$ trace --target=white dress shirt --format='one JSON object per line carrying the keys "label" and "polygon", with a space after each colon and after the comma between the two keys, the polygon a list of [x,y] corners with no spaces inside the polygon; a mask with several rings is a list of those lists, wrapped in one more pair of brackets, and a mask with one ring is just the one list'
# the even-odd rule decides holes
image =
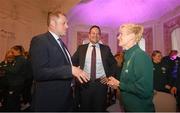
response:
{"label": "white dress shirt", "polygon": [[[97,47],[95,47],[96,51],[96,78],[99,78],[105,76],[105,73],[102,61],[102,58],[100,49],[100,45],[98,43],[94,45]],[[91,56],[93,48],[92,45],[94,44],[90,43],[89,43],[86,54],[85,63],[83,71],[84,70],[87,74],[88,72],[88,75],[90,75],[91,69]]]}

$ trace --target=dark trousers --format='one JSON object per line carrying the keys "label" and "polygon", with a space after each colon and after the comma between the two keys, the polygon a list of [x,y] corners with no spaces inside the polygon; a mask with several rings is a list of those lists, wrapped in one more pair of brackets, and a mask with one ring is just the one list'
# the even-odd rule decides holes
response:
{"label": "dark trousers", "polygon": [[16,111],[16,112],[20,111],[20,96],[22,93],[23,86],[13,86],[13,87],[9,89],[6,93],[4,101],[4,107],[5,111]]}
{"label": "dark trousers", "polygon": [[107,86],[102,84],[101,84],[99,80],[95,80],[97,81],[91,81],[87,83],[80,86],[80,111],[91,112],[95,111],[97,112],[101,112],[105,111],[106,107],[107,99]]}
{"label": "dark trousers", "polygon": [[28,79],[27,81],[26,79],[24,86],[22,94],[23,100],[24,105],[25,104],[29,102],[30,103],[32,99],[31,89],[32,87],[32,80]]}

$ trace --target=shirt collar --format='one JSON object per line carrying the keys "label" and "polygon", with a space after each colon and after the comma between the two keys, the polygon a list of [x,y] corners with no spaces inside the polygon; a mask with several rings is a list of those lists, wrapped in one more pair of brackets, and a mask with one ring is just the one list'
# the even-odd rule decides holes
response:
{"label": "shirt collar", "polygon": [[124,51],[125,53],[125,60],[130,58],[132,54],[134,54],[136,50],[140,49],[139,45],[137,44],[135,45],[129,49]]}
{"label": "shirt collar", "polygon": [[89,43],[89,47],[91,47],[92,45],[95,45],[98,49],[99,47],[99,43],[93,44],[91,42]]}
{"label": "shirt collar", "polygon": [[49,31],[57,41],[59,38],[62,38],[60,37],[53,32]]}
{"label": "shirt collar", "polygon": [[138,44],[135,45],[127,50],[125,50],[125,53],[131,53],[137,49],[138,48],[140,48]]}

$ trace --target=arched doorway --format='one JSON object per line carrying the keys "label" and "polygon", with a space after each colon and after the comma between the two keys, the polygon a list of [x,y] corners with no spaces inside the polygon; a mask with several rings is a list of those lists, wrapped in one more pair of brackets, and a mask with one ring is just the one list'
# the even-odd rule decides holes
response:
{"label": "arched doorway", "polygon": [[179,57],[180,55],[180,44],[179,46],[180,42],[180,27],[175,29],[174,29],[171,34],[172,48],[173,50],[177,50],[178,52]]}

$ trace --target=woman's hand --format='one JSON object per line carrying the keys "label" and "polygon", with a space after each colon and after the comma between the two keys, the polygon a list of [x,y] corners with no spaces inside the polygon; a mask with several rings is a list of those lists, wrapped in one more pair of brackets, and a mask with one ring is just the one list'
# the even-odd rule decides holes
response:
{"label": "woman's hand", "polygon": [[176,87],[172,87],[170,91],[172,93],[170,94],[176,95],[177,93],[177,88]]}
{"label": "woman's hand", "polygon": [[114,89],[118,89],[120,82],[120,81],[111,76],[111,77],[108,78],[108,80],[107,85],[112,88]]}

